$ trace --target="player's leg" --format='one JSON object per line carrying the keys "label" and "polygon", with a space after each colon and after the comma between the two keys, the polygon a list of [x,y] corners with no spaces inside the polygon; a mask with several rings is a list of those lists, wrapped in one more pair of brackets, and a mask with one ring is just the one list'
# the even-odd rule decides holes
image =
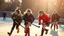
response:
{"label": "player's leg", "polygon": [[26,32],[25,35],[26,36],[27,36]]}
{"label": "player's leg", "polygon": [[19,33],[19,25],[21,24],[17,24],[16,27],[17,33]]}
{"label": "player's leg", "polygon": [[57,24],[57,28],[58,30],[58,26]]}
{"label": "player's leg", "polygon": [[30,28],[28,28],[28,36],[30,36]]}
{"label": "player's leg", "polygon": [[27,35],[30,36],[30,34]]}
{"label": "player's leg", "polygon": [[27,36],[27,29],[25,24],[25,30],[24,28],[25,36]]}
{"label": "player's leg", "polygon": [[58,22],[57,20],[56,24],[57,30],[58,28]]}
{"label": "player's leg", "polygon": [[55,25],[54,23],[54,31],[55,29],[56,23]]}
{"label": "player's leg", "polygon": [[[45,23],[48,28],[50,24],[49,22],[48,22],[49,23]],[[46,33],[45,34],[49,33],[48,32],[48,29],[45,28]]]}
{"label": "player's leg", "polygon": [[25,28],[25,36],[28,36],[26,35],[30,36],[30,30],[29,26],[31,26],[31,23],[26,23]]}
{"label": "player's leg", "polygon": [[51,27],[52,30],[52,27],[54,23],[55,22],[52,22]]}
{"label": "player's leg", "polygon": [[45,29],[46,33],[45,34],[49,33],[48,32],[48,29]]}
{"label": "player's leg", "polygon": [[27,22],[25,22],[24,25],[25,25],[25,29],[24,30],[25,36],[27,36]]}
{"label": "player's leg", "polygon": [[30,36],[30,32],[29,28],[26,28],[25,31],[25,36],[28,36],[26,35]]}
{"label": "player's leg", "polygon": [[12,33],[15,27],[15,26],[14,22],[10,32],[8,32],[8,35],[11,36]]}
{"label": "player's leg", "polygon": [[26,27],[27,28],[27,32],[28,36],[30,36],[30,30],[29,26],[31,26],[31,23],[28,23]]}
{"label": "player's leg", "polygon": [[44,32],[43,28],[41,31],[41,35],[39,36],[43,36]]}

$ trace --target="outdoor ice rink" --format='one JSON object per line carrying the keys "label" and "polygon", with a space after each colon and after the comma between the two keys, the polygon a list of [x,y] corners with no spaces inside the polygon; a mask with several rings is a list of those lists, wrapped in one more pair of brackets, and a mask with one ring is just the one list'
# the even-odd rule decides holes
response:
{"label": "outdoor ice rink", "polygon": [[[8,33],[11,29],[12,25],[12,20],[9,18],[8,18],[4,21],[3,22],[2,18],[0,18],[0,36],[8,36],[7,31]],[[44,36],[64,36],[64,25],[59,25],[59,27],[58,31],[56,30],[55,32],[52,28],[52,31],[49,26],[49,31],[47,35],[44,33]],[[41,30],[41,25],[40,28],[38,28],[32,25],[30,28],[30,33],[31,31],[30,35],[32,36],[36,36],[37,33],[37,36],[40,36]],[[17,35],[16,30],[16,28],[12,34],[12,36],[24,36],[24,27],[23,29],[20,25],[20,31]],[[37,24],[36,19],[34,23],[34,24],[38,25],[38,22]],[[23,21],[22,24],[23,26]]]}

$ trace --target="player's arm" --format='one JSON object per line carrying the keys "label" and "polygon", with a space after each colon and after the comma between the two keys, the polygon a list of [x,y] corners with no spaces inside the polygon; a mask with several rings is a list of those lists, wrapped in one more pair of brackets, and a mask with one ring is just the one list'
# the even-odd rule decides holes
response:
{"label": "player's arm", "polygon": [[31,16],[32,18],[32,23],[35,19],[35,18],[32,14]]}
{"label": "player's arm", "polygon": [[41,24],[41,18],[42,17],[38,16],[38,22],[40,26]]}
{"label": "player's arm", "polygon": [[14,12],[11,16],[12,20],[15,21],[16,17],[15,19],[15,15]]}

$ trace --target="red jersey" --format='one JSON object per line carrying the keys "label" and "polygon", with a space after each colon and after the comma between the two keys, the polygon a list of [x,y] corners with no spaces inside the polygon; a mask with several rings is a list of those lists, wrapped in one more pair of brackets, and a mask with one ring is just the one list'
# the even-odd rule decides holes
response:
{"label": "red jersey", "polygon": [[49,15],[48,15],[44,13],[43,15],[38,17],[38,20],[40,24],[41,20],[44,22],[50,22],[50,18]]}

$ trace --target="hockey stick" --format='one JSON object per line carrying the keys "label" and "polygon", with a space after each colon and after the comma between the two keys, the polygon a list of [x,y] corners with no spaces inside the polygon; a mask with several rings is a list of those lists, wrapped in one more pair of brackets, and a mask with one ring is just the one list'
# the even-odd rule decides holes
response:
{"label": "hockey stick", "polygon": [[20,25],[21,27],[26,28],[24,26]]}
{"label": "hockey stick", "polygon": [[33,24],[32,25],[39,28],[40,28],[40,26]]}
{"label": "hockey stick", "polygon": [[[20,25],[21,27],[26,28],[24,26]],[[15,21],[17,24],[19,23]]]}

